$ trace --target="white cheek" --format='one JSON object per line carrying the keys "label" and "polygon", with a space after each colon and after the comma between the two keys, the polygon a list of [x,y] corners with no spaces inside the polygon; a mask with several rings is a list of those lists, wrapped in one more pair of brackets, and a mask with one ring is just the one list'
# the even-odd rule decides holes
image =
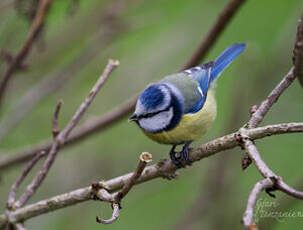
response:
{"label": "white cheek", "polygon": [[168,127],[173,117],[173,109],[172,107],[167,111],[161,112],[158,114],[152,117],[148,118],[143,118],[139,120],[139,124],[141,128],[148,132],[150,132],[152,133],[161,131],[167,127]]}

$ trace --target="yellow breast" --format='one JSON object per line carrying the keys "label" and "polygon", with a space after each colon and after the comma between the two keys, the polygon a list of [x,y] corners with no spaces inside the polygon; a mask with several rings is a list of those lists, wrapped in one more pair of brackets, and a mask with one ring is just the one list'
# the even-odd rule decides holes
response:
{"label": "yellow breast", "polygon": [[158,133],[154,134],[143,131],[148,137],[157,142],[163,144],[181,144],[187,141],[190,141],[198,139],[204,135],[210,127],[215,119],[216,115],[216,103],[214,95],[214,89],[209,89],[207,97],[206,102],[201,110],[193,114],[185,114],[182,118],[178,125],[173,129],[169,131],[165,131]]}

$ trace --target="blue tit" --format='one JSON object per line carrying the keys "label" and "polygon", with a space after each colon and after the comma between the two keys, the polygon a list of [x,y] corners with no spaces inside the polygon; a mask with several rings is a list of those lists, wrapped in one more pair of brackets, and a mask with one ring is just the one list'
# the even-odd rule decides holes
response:
{"label": "blue tit", "polygon": [[[191,164],[189,157],[188,149],[191,142],[203,136],[207,131],[215,119],[216,115],[216,101],[214,95],[214,83],[218,77],[245,48],[247,44],[241,43],[236,43],[227,48],[215,61],[206,63],[186,70],[178,73],[167,76],[158,82],[149,86],[143,92],[137,100],[136,108],[134,114],[130,117],[129,121],[135,121],[147,136],[158,143],[173,145],[170,153],[170,157],[173,163],[178,167],[185,167],[182,162],[182,158],[187,165]],[[178,157],[174,154],[176,145],[184,145]]]}

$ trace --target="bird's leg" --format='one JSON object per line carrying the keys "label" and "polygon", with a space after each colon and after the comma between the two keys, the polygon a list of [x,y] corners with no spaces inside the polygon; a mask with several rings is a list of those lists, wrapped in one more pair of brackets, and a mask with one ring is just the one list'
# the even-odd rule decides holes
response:
{"label": "bird's leg", "polygon": [[176,145],[173,145],[172,149],[170,151],[170,158],[174,165],[179,168],[183,167],[182,163],[177,159],[179,158],[176,158],[175,153],[175,151]]}
{"label": "bird's leg", "polygon": [[181,158],[183,158],[185,160],[186,164],[186,165],[190,165],[192,164],[189,158],[189,147],[192,142],[193,141],[188,141],[190,142],[186,142],[185,145],[184,145],[182,150],[180,154],[181,154]]}

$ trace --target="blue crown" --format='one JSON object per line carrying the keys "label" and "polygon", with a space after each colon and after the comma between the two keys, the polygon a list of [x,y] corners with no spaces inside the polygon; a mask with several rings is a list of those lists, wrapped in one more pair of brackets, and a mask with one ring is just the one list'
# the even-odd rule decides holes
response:
{"label": "blue crown", "polygon": [[163,93],[159,87],[160,86],[154,85],[153,85],[149,87],[141,94],[140,99],[141,103],[143,104],[146,109],[155,109],[155,108],[163,103],[164,97]]}

